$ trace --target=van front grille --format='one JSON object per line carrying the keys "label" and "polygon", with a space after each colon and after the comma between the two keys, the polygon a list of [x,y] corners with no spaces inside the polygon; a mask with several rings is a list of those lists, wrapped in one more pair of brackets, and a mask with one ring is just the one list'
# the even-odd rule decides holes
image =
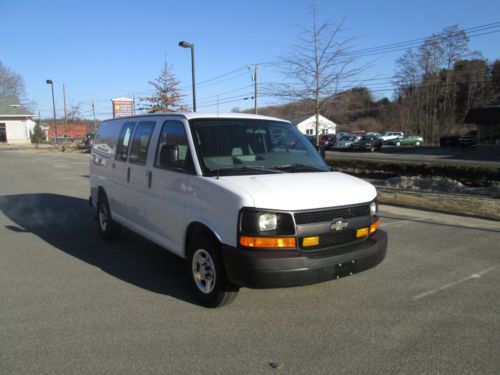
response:
{"label": "van front grille", "polygon": [[294,214],[296,223],[297,225],[327,222],[333,221],[335,219],[347,219],[357,217],[370,215],[370,205],[362,205],[360,206],[356,206],[339,208],[327,209],[311,211],[302,212],[298,212]]}
{"label": "van front grille", "polygon": [[[356,240],[356,229],[349,229],[341,231],[323,234],[319,236],[319,245],[311,247],[302,247],[305,250],[314,250],[342,245],[352,242]],[[302,245],[302,240],[301,238],[300,243],[301,247]]]}

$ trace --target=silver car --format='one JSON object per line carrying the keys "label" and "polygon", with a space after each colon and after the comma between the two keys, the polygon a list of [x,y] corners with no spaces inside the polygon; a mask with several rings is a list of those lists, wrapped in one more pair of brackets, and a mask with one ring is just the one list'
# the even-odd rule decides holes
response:
{"label": "silver car", "polygon": [[340,137],[336,143],[334,147],[334,149],[341,150],[349,150],[352,148],[352,144],[358,139],[358,137],[354,135],[345,135],[341,137]]}

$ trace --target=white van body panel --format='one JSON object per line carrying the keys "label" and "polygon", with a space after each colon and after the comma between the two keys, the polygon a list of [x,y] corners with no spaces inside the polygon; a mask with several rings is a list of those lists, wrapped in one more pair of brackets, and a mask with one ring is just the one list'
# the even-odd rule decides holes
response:
{"label": "white van body panel", "polygon": [[[285,173],[213,177],[203,176],[189,126],[188,119],[213,117],[230,118],[246,118],[285,121],[268,117],[230,113],[226,114],[171,114],[144,116],[111,120],[101,123],[92,151],[90,167],[91,202],[98,202],[98,187],[106,191],[113,219],[181,257],[185,257],[187,231],[191,223],[201,223],[211,230],[221,243],[236,247],[239,213],[242,207],[253,207],[272,210],[304,210],[348,205],[368,202],[376,199],[376,190],[372,185],[360,179],[339,172],[297,173]],[[154,160],[162,126],[166,120],[178,121],[184,124],[195,168],[195,175],[154,168]],[[123,179],[129,163],[115,160],[118,141],[122,127],[128,121],[153,121],[157,122],[151,138],[146,165],[133,165],[130,172],[132,184]],[[152,173],[152,183],[149,187],[148,173]],[[117,191],[126,191],[125,196]],[[133,186],[136,181],[141,186]],[[139,215],[132,221],[134,215]]]}
{"label": "white van body panel", "polygon": [[186,212],[186,228],[190,223],[197,222],[201,223],[208,227],[216,236],[221,242],[232,246],[236,246],[237,238],[237,223],[239,214],[239,210],[243,207],[255,207],[254,201],[249,193],[240,187],[230,183],[224,178],[193,176],[189,178],[188,193],[188,198]]}
{"label": "white van body panel", "polygon": [[302,210],[349,205],[369,202],[376,198],[376,190],[374,186],[358,178],[339,172],[322,172],[320,173],[307,173],[273,174],[249,176],[237,176],[221,177],[221,179],[245,191],[253,198],[255,207],[273,210]]}

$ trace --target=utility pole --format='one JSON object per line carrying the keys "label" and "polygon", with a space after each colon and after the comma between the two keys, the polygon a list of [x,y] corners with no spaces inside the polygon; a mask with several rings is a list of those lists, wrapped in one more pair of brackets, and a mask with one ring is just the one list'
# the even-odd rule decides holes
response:
{"label": "utility pole", "polygon": [[132,108],[133,114],[135,117],[136,111],[136,106],[135,93],[133,93],[133,106]]}
{"label": "utility pole", "polygon": [[38,113],[38,130],[36,131],[34,131],[35,141],[35,146],[37,150],[39,147],[39,145],[40,139],[38,138],[42,131],[43,131],[41,125],[41,114],[39,110]]}
{"label": "utility pole", "polygon": [[63,83],[63,89],[64,107],[64,115],[65,129],[65,133],[68,138],[68,131],[67,116],[66,99],[65,86]]}
{"label": "utility pole", "polygon": [[96,131],[96,123],[95,108],[95,103],[96,102],[92,101],[92,109],[93,113],[94,129],[93,129],[95,133]]}
{"label": "utility pole", "polygon": [[58,144],[57,121],[56,116],[55,101],[54,94],[53,81],[47,78],[46,83],[47,84],[51,85],[52,97],[53,111],[54,123],[55,141],[56,146]]}
{"label": "utility pole", "polygon": [[[253,64],[254,72],[252,75],[252,79],[254,82],[254,113],[257,114],[258,112],[258,64],[255,64],[254,66]],[[250,70],[250,65],[249,68]]]}

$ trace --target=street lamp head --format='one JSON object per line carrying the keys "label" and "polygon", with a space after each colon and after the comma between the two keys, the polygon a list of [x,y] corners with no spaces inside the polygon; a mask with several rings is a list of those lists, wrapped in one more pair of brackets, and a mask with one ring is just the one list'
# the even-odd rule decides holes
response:
{"label": "street lamp head", "polygon": [[192,46],[193,45],[185,41],[182,41],[177,44],[181,47],[186,48],[191,48]]}
{"label": "street lamp head", "polygon": [[49,79],[47,79],[46,82],[46,84],[53,84],[53,81]]}

